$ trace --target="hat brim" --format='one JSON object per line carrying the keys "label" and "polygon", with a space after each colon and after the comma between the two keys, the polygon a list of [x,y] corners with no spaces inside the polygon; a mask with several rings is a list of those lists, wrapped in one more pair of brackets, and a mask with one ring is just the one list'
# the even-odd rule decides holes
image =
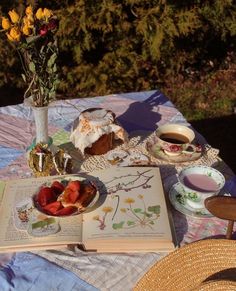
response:
{"label": "hat brim", "polygon": [[[235,286],[236,278],[236,241],[223,239],[206,239],[186,245],[171,253],[153,265],[149,271],[143,276],[134,289],[134,291],[142,291],[146,290],[151,291],[166,291],[179,290],[183,291],[188,290],[211,290],[209,289],[198,289],[203,283],[208,284],[215,282],[222,285],[226,281],[230,289],[215,289],[218,290],[236,290]],[[233,284],[235,289],[231,289]]]}

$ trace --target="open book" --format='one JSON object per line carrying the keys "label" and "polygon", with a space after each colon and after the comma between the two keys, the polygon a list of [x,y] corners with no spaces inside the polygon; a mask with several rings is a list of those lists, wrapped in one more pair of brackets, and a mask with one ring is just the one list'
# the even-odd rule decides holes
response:
{"label": "open book", "polygon": [[[94,172],[89,174],[68,176],[55,176],[39,178],[13,180],[7,181],[2,198],[0,212],[0,252],[58,248],[67,245],[82,245],[85,250],[103,252],[124,252],[147,251],[172,251],[175,247],[172,231],[163,190],[159,169],[152,167],[114,167]],[[33,207],[32,198],[39,187],[56,180],[69,179],[71,178],[80,180],[85,178],[94,182],[98,188],[99,198],[93,207],[81,214],[65,217],[46,216]]]}

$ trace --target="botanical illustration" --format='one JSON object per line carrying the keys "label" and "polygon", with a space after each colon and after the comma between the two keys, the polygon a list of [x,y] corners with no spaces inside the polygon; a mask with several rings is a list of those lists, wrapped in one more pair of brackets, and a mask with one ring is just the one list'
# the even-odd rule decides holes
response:
{"label": "botanical illustration", "polygon": [[33,236],[47,236],[56,233],[60,231],[60,224],[58,219],[54,217],[50,217],[40,213],[38,211],[34,211],[31,216],[30,219],[27,230],[28,234],[32,235]]}
{"label": "botanical illustration", "polygon": [[99,188],[99,192],[102,194],[107,195],[111,195],[112,198],[117,200],[117,202],[114,213],[113,214],[112,220],[114,219],[118,209],[120,201],[120,197],[117,193],[121,191],[126,192],[128,192],[135,189],[144,189],[151,188],[150,181],[153,177],[153,176],[150,169],[147,170],[142,170],[144,171],[137,170],[137,172],[132,174],[125,175],[121,175],[117,177],[114,177],[110,180],[106,181],[105,180],[103,184],[99,185],[97,185]]}
{"label": "botanical illustration", "polygon": [[21,230],[25,230],[27,227],[30,217],[31,214],[34,208],[33,204],[31,199],[24,199],[18,202],[17,202],[13,210],[13,216],[15,227]]}
{"label": "botanical illustration", "polygon": [[123,220],[118,223],[115,223],[112,225],[113,229],[125,229],[133,228],[139,226],[143,228],[148,227],[151,229],[157,219],[159,218],[160,214],[160,205],[158,205],[150,206],[146,207],[143,195],[138,195],[138,199],[140,199],[141,200],[143,204],[143,208],[135,208],[132,206],[135,202],[134,198],[129,198],[125,199],[125,203],[129,205],[125,208],[121,208],[120,211],[125,214],[125,216],[126,220]]}
{"label": "botanical illustration", "polygon": [[32,203],[32,199],[28,198],[16,204],[13,213],[13,217],[14,223],[16,228],[20,230],[26,230],[30,235],[35,236],[45,236],[58,232],[60,229],[59,221],[56,218],[47,216],[37,211]]}
{"label": "botanical illustration", "polygon": [[[123,229],[128,229],[136,227],[140,227],[144,228],[147,227],[151,229],[155,222],[160,216],[160,205],[146,205],[144,197],[145,195],[138,194],[126,197],[122,197],[122,194],[128,192],[132,190],[143,191],[148,188],[151,188],[151,184],[149,183],[153,176],[150,169],[146,170],[145,169],[142,171],[138,171],[134,174],[129,174],[125,176],[121,176],[112,178],[111,180],[104,183],[107,187],[106,190],[112,200],[112,204],[113,206],[109,205],[104,206],[101,210],[103,214],[96,215],[92,218],[99,223],[98,226],[100,230],[104,230],[108,223],[115,220],[118,210],[119,212],[119,217],[123,217],[117,222],[112,222],[112,228],[116,230]],[[125,207],[120,207],[121,202],[125,203]],[[114,207],[114,199],[116,200],[115,207]],[[124,191],[121,193],[119,192]]]}
{"label": "botanical illustration", "polygon": [[[124,203],[127,204],[127,207],[120,208],[119,210],[121,213],[123,219],[117,223],[112,223],[112,228],[116,230],[123,229],[128,229],[136,227],[140,227],[144,228],[147,227],[151,229],[155,222],[160,216],[160,205],[146,206],[144,196],[139,194],[137,198],[142,201],[142,207],[135,207],[136,199],[129,197],[124,199]],[[108,214],[114,211],[113,207],[109,206],[102,207],[103,214],[94,216],[93,219],[99,222],[99,229],[104,230],[106,226],[106,219],[108,218]]]}
{"label": "botanical illustration", "polygon": [[99,226],[100,230],[104,230],[106,226],[106,221],[108,214],[113,212],[114,208],[110,206],[106,206],[102,208],[103,215],[102,213],[101,217],[100,215],[95,215],[93,218],[93,220],[97,221],[99,223],[98,228]]}

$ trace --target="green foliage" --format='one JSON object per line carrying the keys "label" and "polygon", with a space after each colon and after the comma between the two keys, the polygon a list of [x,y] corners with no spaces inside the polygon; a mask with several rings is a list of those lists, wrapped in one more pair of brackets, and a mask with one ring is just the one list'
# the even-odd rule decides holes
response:
{"label": "green foliage", "polygon": [[227,70],[222,69],[207,74],[207,75],[184,80],[183,77],[179,77],[169,78],[168,86],[163,87],[163,91],[178,107],[178,108],[189,121],[218,117],[218,116],[231,115],[235,106],[236,102],[235,98],[236,94],[236,80],[235,76],[236,68],[236,64],[231,64]]}
{"label": "green foliage", "polygon": [[[58,62],[60,69],[60,92],[66,97],[95,96],[113,93],[154,89],[166,85],[173,76],[186,74],[187,70],[194,68],[198,69],[211,60],[215,62],[214,70],[218,68],[225,59],[228,52],[235,49],[234,44],[236,32],[236,11],[233,0],[195,1],[139,0],[104,0],[98,1],[86,0],[75,0],[73,1],[50,1],[50,9],[56,10],[56,14],[60,19],[60,26],[57,34],[59,41],[59,54]],[[0,40],[0,64],[2,69],[0,73],[0,85],[13,82],[18,86],[22,86],[19,71],[15,72],[14,68],[18,62],[17,56],[6,50],[6,41]],[[12,1],[8,3],[4,1],[0,8],[4,13],[20,1]],[[44,7],[44,1],[29,1],[35,2]]]}

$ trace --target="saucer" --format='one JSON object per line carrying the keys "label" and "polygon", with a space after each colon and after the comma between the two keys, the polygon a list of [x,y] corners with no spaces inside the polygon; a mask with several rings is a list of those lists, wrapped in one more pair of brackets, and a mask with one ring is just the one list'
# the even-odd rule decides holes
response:
{"label": "saucer", "polygon": [[170,162],[177,163],[193,161],[199,159],[203,154],[203,148],[201,151],[195,152],[189,152],[185,151],[180,153],[177,155],[170,155],[165,152],[167,151],[164,151],[155,139],[155,137],[153,137],[152,140],[148,141],[147,140],[146,147],[147,151],[153,156],[156,158],[164,160]]}
{"label": "saucer", "polygon": [[214,216],[206,209],[197,209],[193,208],[187,204],[186,199],[182,193],[182,188],[180,183],[178,182],[172,186],[169,192],[169,197],[170,201],[174,208],[183,214],[185,214],[185,215],[197,218],[209,218]]}

